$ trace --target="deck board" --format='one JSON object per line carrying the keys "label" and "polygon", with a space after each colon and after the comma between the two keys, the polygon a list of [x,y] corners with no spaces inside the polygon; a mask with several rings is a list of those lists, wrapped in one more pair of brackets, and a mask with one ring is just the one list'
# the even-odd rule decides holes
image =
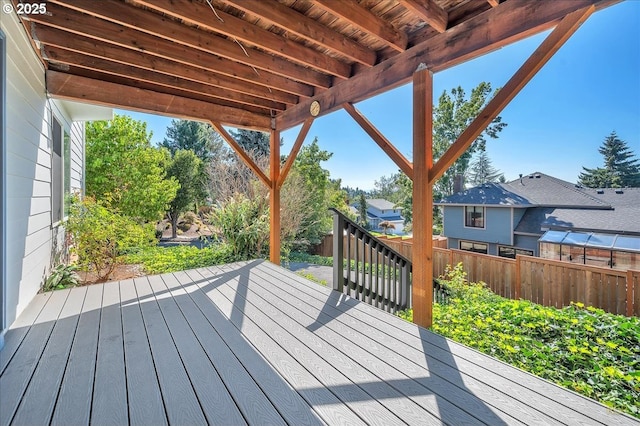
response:
{"label": "deck board", "polygon": [[121,299],[122,324],[123,332],[125,365],[127,381],[127,393],[130,424],[135,425],[143,425],[148,424],[163,425],[168,423],[152,356],[138,299],[134,281],[130,279],[119,283]]}
{"label": "deck board", "polygon": [[0,354],[0,383],[0,426],[12,424],[230,424],[381,424],[593,424],[640,425],[639,421],[374,308],[339,294],[265,261],[251,261],[134,279],[38,295],[7,333],[7,345]]}
{"label": "deck board", "polygon": [[77,327],[67,366],[56,405],[51,424],[63,426],[68,425],[88,425],[90,420],[91,399],[86,396],[92,394],[94,381],[99,329],[100,311],[102,304],[103,285],[93,285],[88,287]]}

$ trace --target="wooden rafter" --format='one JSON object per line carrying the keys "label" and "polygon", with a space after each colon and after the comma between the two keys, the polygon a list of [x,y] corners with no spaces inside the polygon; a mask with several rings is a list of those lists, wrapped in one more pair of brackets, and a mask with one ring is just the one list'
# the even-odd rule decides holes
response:
{"label": "wooden rafter", "polygon": [[229,125],[254,129],[261,129],[268,128],[270,124],[270,118],[249,111],[245,111],[200,101],[132,87],[49,70],[46,74],[47,91],[52,97],[92,103],[105,106],[130,109],[143,112],[159,114],[182,118],[206,120],[213,115],[221,122]]}
{"label": "wooden rafter", "polygon": [[311,42],[332,50],[364,65],[371,66],[376,63],[376,53],[340,34],[320,24],[316,21],[274,0],[249,1],[243,0],[224,0],[224,2],[238,9],[256,16],[263,20],[267,21]]}
{"label": "wooden rafter", "polygon": [[302,127],[293,145],[289,155],[286,160],[286,161],[281,170],[279,176],[278,187],[281,187],[284,183],[295,160],[309,131],[315,118],[311,117],[304,122]]}
{"label": "wooden rafter", "polygon": [[[326,75],[263,52],[252,50],[250,55],[245,54],[242,48],[235,42],[209,33],[204,37],[195,30],[184,26],[151,12],[141,11],[131,14],[131,8],[124,3],[114,2],[94,2],[90,0],[79,0],[84,3],[72,1],[65,3],[65,7],[53,2],[47,4],[48,15],[28,15],[31,21],[55,27],[75,34],[87,36],[97,40],[148,53],[175,61],[208,69],[211,64],[216,64],[216,58],[220,56],[262,70],[270,72],[318,87],[331,87],[331,78]],[[79,12],[81,3],[94,15],[90,16]],[[97,15],[104,19],[96,19]]]}
{"label": "wooden rafter", "polygon": [[[241,159],[258,177],[269,189],[272,185],[271,179],[264,174],[264,173],[247,153],[223,127],[220,122],[209,119],[209,122],[220,135],[232,148],[238,155]],[[210,115],[213,116],[217,118],[214,113]]]}
{"label": "wooden rafter", "polygon": [[232,90],[231,88],[236,86],[243,91],[246,85],[240,85],[234,81],[225,83],[219,81],[225,77],[212,78],[213,82],[211,85],[185,79],[126,64],[115,62],[114,58],[108,59],[94,57],[57,47],[44,46],[41,53],[52,64],[62,64],[99,72],[105,75],[113,75],[133,79],[138,82],[144,82],[169,88],[174,88],[200,95],[204,94],[212,98],[237,102],[239,107],[247,105],[265,108],[267,113],[270,110],[282,110],[286,109],[286,104],[268,99],[268,97],[277,97],[265,90],[259,97]]}
{"label": "wooden rafter", "polygon": [[[107,61],[116,67],[120,64],[144,69],[152,73],[161,73],[181,79],[197,82],[240,92],[288,104],[296,104],[299,98],[294,94],[281,90],[265,86],[266,83],[246,84],[246,81],[228,75],[233,69],[220,73],[207,70],[203,68],[176,62],[171,60],[120,46],[104,43],[100,44],[93,39],[54,28],[41,25],[33,25],[32,33],[35,38],[40,40],[41,45],[52,46]],[[253,70],[248,78],[257,78]],[[269,81],[271,76],[262,74],[265,80]],[[295,87],[286,87],[292,91],[296,89]],[[273,76],[281,79],[283,77]]]}
{"label": "wooden rafter", "polygon": [[[219,10],[214,13],[206,3],[200,4],[184,0],[135,0],[140,4],[207,29],[234,38],[240,42],[245,42],[271,53],[285,58],[289,60],[328,74],[346,79],[352,74],[350,65],[330,57],[319,52],[255,26],[243,20]],[[248,46],[244,48],[250,56],[260,52]]]}
{"label": "wooden rafter", "polygon": [[487,0],[488,3],[493,7],[497,7],[500,3],[500,1],[498,0]]}
{"label": "wooden rafter", "polygon": [[368,10],[360,6],[354,2],[329,0],[313,0],[313,3],[326,11],[347,21],[361,30],[365,32],[370,33],[396,50],[401,52],[406,49],[408,42],[408,36],[404,33],[398,30],[386,21],[373,14]]}
{"label": "wooden rafter", "polygon": [[435,164],[429,175],[429,183],[434,183],[460,156],[509,103],[571,36],[595,10],[595,6],[590,6],[567,15],[532,54],[504,86],[487,104],[479,114],[470,124]]}
{"label": "wooden rafter", "polygon": [[418,15],[432,27],[441,33],[447,30],[448,16],[446,11],[436,4],[434,0],[400,0],[404,6]]}
{"label": "wooden rafter", "polygon": [[349,103],[344,103],[343,107],[345,110],[362,128],[410,179],[413,179],[413,166],[396,148],[361,112],[357,110],[353,104]]}
{"label": "wooden rafter", "polygon": [[[321,106],[320,116],[339,109],[345,102],[357,102],[364,99],[407,82],[419,64],[423,63],[434,72],[445,69],[543,30],[550,28],[560,19],[569,13],[597,2],[597,0],[572,0],[570,1],[536,2],[519,2],[509,1],[480,14],[397,55],[369,69],[363,71],[345,82],[339,82],[329,89],[321,92],[313,98],[305,100],[281,113],[276,118],[276,126],[280,129],[285,129],[295,126],[307,118],[311,102],[317,100]],[[487,31],[488,22],[500,23],[491,27],[491,31]]]}

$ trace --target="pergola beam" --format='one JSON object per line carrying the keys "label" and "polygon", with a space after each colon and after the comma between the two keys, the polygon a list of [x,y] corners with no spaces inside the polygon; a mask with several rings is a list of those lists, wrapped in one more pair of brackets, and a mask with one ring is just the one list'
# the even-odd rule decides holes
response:
{"label": "pergola beam", "polygon": [[[345,79],[349,78],[351,74],[351,69],[350,65],[310,48],[253,25],[246,21],[229,14],[219,9],[211,10],[212,5],[205,3],[198,3],[186,0],[136,0],[137,3],[169,15],[223,35],[234,38],[240,42],[244,42],[252,46],[256,46],[270,53],[312,68],[315,70]],[[249,46],[244,46],[244,49],[250,50],[249,56],[259,52]]]}
{"label": "pergola beam", "polygon": [[[100,41],[118,45],[206,69],[220,56],[234,61],[318,87],[331,87],[331,77],[324,74],[255,49],[245,48],[249,55],[233,41],[207,33],[199,33],[195,28],[190,28],[151,12],[138,11],[132,15],[130,7],[124,3],[84,0],[66,2],[64,7],[52,1],[47,3],[48,14],[36,15],[28,15],[29,20],[61,29],[75,34],[84,35]],[[83,9],[94,16],[78,12]],[[216,19],[210,10],[209,15]]]}
{"label": "pergola beam", "polygon": [[298,154],[305,139],[315,118],[311,117],[304,121],[302,128],[299,133],[287,159],[280,172],[278,184],[278,187],[282,187]]}
{"label": "pergola beam", "polygon": [[408,43],[408,36],[395,28],[387,22],[354,2],[330,0],[313,0],[313,3],[328,12],[347,21],[358,28],[362,31],[369,33],[399,52],[403,52],[406,48]]}
{"label": "pergola beam", "polygon": [[411,179],[413,179],[413,166],[379,130],[359,111],[358,111],[352,103],[346,103],[342,105],[345,110],[362,128],[404,173]]}
{"label": "pergola beam", "polygon": [[408,9],[412,11],[436,30],[441,33],[446,31],[448,22],[448,13],[432,0],[401,0],[401,3]]}
{"label": "pergola beam", "polygon": [[258,177],[266,186],[270,188],[272,187],[272,180],[264,174],[264,173],[247,153],[223,127],[219,122],[210,119],[209,122],[221,136],[232,148],[244,162]]}
{"label": "pergola beam", "polygon": [[[356,75],[346,82],[339,82],[329,89],[323,91],[313,98],[305,100],[281,113],[276,118],[276,127],[283,130],[295,126],[307,118],[310,104],[317,99],[321,106],[320,116],[337,110],[346,102],[357,102],[398,86],[408,81],[419,64],[424,63],[433,72],[443,70],[551,27],[560,19],[574,11],[598,3],[602,0],[559,0],[539,2],[520,2],[508,1],[484,12],[393,57]],[[496,22],[491,27],[491,31],[487,31],[488,22]],[[330,3],[342,4],[347,2],[335,2],[329,0]]]}
{"label": "pergola beam", "polygon": [[292,9],[274,0],[249,1],[243,0],[224,0],[224,2],[238,9],[251,14],[308,41],[338,53],[367,66],[373,66],[376,61],[376,52],[370,50],[343,35]]}
{"label": "pergola beam", "polygon": [[110,107],[130,109],[147,113],[167,115],[180,118],[202,120],[208,121],[211,116],[215,116],[219,121],[233,126],[252,129],[262,129],[269,128],[271,120],[266,116],[261,115],[245,110],[218,105],[196,100],[104,81],[48,70],[46,74],[47,91],[52,97],[92,103]]}
{"label": "pergola beam", "polygon": [[520,91],[536,74],[595,10],[595,6],[590,6],[574,12],[566,16],[532,54],[505,85],[487,104],[479,114],[440,158],[434,166],[429,175],[429,181],[432,185],[466,150],[486,128]]}

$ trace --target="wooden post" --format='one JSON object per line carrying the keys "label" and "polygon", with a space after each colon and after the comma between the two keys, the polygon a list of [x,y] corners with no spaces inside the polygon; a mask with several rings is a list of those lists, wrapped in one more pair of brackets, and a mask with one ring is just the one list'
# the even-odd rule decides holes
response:
{"label": "wooden post", "polygon": [[634,309],[634,296],[633,298],[634,292],[634,275],[632,270],[627,270],[626,277],[626,316],[629,317],[633,316]]}
{"label": "wooden post", "polygon": [[413,183],[413,242],[414,240],[412,298],[414,323],[424,327],[430,327],[432,323],[433,281],[433,243],[432,239],[433,227],[433,187],[429,180],[430,170],[433,166],[432,125],[432,72],[421,65],[413,75],[413,167],[414,174]]}
{"label": "wooden post", "polygon": [[334,210],[333,215],[333,289],[342,293],[344,285],[344,220],[341,214]]}
{"label": "wooden post", "polygon": [[276,130],[271,130],[270,137],[270,261],[275,264],[280,264],[280,251],[281,245],[280,232],[281,228],[280,223],[280,188],[278,184],[280,171],[280,132]]}

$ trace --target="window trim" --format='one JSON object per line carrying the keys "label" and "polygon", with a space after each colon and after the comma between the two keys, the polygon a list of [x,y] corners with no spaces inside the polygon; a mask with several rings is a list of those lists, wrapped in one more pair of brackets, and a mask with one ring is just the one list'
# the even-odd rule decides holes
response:
{"label": "window trim", "polygon": [[[64,160],[63,155],[64,145],[63,126],[62,121],[55,114],[51,113],[52,118],[51,131],[51,174],[50,178],[51,192],[51,227],[54,228],[64,221],[64,215],[63,208],[64,202],[63,198],[64,188]],[[59,137],[60,151],[59,160],[55,158],[56,140],[56,132],[57,134],[56,123],[59,127],[60,131],[58,137]],[[55,212],[57,206],[56,199],[60,199],[58,201],[60,209],[59,213]],[[54,169],[59,166],[59,176],[55,176]],[[58,190],[53,190],[59,177],[57,184]]]}
{"label": "window trim", "polygon": [[[469,229],[486,229],[486,207],[484,206],[471,205],[467,205],[463,207],[463,227]],[[467,223],[467,209],[469,208],[473,208],[475,213],[475,209],[480,208],[482,209],[482,221],[483,225],[482,227],[476,226],[468,226]]]}

